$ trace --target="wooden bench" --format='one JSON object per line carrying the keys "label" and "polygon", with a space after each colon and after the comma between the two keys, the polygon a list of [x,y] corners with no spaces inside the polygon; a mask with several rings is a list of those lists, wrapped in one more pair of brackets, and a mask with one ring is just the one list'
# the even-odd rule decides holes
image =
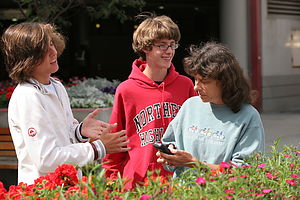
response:
{"label": "wooden bench", "polygon": [[8,127],[0,127],[0,169],[17,169],[17,159],[15,150],[11,135]]}

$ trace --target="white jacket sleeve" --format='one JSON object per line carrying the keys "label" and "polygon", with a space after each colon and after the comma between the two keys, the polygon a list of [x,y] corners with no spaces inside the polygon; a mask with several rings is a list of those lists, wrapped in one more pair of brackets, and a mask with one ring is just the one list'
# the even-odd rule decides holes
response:
{"label": "white jacket sleeve", "polygon": [[[25,162],[34,164],[39,171],[43,173],[54,171],[59,164],[68,163],[75,164],[81,166],[95,159],[93,146],[89,143],[77,143],[73,144],[72,138],[74,138],[75,134],[74,126],[69,124],[70,122],[65,114],[63,105],[57,100],[57,96],[40,94],[37,92],[28,92],[25,88],[11,104],[9,118],[11,129],[15,144],[18,156]],[[100,156],[104,158],[105,152],[99,152]]]}

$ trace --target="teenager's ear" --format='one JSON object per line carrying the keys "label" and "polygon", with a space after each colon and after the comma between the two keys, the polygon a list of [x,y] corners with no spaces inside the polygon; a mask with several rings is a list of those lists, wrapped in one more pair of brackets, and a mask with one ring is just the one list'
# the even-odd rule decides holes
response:
{"label": "teenager's ear", "polygon": [[149,47],[145,47],[142,51],[146,54],[150,52],[151,50],[152,52],[152,47],[151,46]]}

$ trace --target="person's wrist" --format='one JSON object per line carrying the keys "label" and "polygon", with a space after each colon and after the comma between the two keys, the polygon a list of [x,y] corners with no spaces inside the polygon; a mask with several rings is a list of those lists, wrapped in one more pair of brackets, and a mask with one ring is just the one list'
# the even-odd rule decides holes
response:
{"label": "person's wrist", "polygon": [[79,127],[79,132],[83,139],[88,139],[88,137],[87,137],[82,134],[82,130],[83,122],[82,122]]}
{"label": "person's wrist", "polygon": [[197,162],[199,162],[194,156],[193,158],[192,156],[191,161],[189,164],[190,166],[188,167],[195,167]]}

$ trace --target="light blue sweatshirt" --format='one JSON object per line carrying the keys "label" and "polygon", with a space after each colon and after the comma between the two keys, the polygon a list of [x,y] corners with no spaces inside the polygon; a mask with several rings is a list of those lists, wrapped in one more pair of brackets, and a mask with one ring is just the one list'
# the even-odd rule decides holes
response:
{"label": "light blue sweatshirt", "polygon": [[[229,162],[231,161],[235,164],[240,165],[244,162],[244,158],[256,152],[264,152],[265,139],[264,138],[264,131],[260,115],[254,107],[248,104],[244,104],[239,112],[235,113],[226,105],[219,105],[211,103],[204,103],[199,96],[189,98],[182,106],[177,115],[169,125],[161,141],[168,144],[171,143],[175,145],[177,149],[184,150],[190,153],[199,160],[211,164],[219,164],[222,162]],[[176,177],[183,171],[187,169],[187,167],[176,167],[174,175]]]}

